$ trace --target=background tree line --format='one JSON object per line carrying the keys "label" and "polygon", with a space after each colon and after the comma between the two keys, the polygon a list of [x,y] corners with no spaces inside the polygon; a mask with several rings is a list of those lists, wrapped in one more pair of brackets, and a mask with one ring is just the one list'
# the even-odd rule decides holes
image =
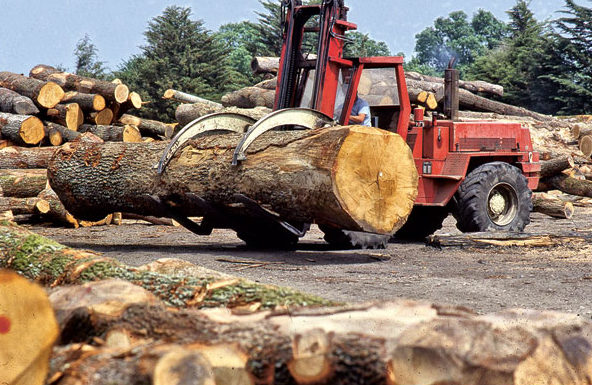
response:
{"label": "background tree line", "polygon": [[[536,19],[526,0],[517,0],[515,5],[507,11],[509,20],[505,22],[496,18],[491,12],[481,9],[470,17],[463,11],[456,11],[435,20],[433,25],[416,35],[415,55],[406,61],[406,69],[434,75],[441,75],[452,57],[456,57],[456,65],[464,79],[479,79],[503,85],[506,91],[502,101],[548,114],[577,114],[592,113],[592,9],[567,0],[555,21],[540,21]],[[136,90],[140,90],[143,99],[151,102],[142,111],[143,116],[167,121],[173,119],[174,107],[160,98],[166,89],[174,88],[216,101],[225,93],[258,82],[261,78],[251,73],[250,62],[253,56],[279,56],[281,48],[280,2],[275,0],[259,0],[261,8],[256,22],[246,21],[222,25],[217,31],[207,31],[202,20],[192,18],[191,8],[175,6],[167,7],[162,14],[149,21],[145,33],[145,45],[140,47],[141,52],[127,59],[113,72],[108,71],[98,57],[97,50],[87,35],[78,42],[75,51],[75,73],[103,78],[119,78]],[[355,31],[348,34],[350,42],[346,47],[346,56],[378,56],[391,54],[386,43],[371,39],[368,35]],[[314,50],[315,41],[305,41],[305,47]]]}

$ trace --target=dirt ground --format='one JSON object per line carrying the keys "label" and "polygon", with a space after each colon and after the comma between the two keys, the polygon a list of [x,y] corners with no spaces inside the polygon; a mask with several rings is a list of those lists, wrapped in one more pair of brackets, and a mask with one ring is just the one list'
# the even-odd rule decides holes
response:
{"label": "dirt ground", "polygon": [[[592,318],[592,245],[567,245],[549,248],[509,247],[493,247],[485,249],[446,248],[442,249],[426,246],[422,243],[391,243],[386,250],[367,250],[331,251],[322,240],[322,233],[315,227],[302,239],[297,251],[249,251],[231,230],[217,230],[209,237],[199,237],[182,228],[157,226],[137,223],[129,223],[119,227],[113,226],[75,229],[50,228],[37,225],[28,226],[34,231],[72,247],[97,251],[131,265],[141,265],[160,258],[180,258],[205,267],[260,282],[290,287],[338,301],[359,301],[388,300],[400,297],[463,305],[481,313],[497,311],[509,307],[521,307],[565,311]],[[526,232],[561,235],[576,232],[592,232],[592,209],[578,208],[573,220],[556,220],[534,213]],[[453,218],[449,217],[438,234],[457,233]]]}

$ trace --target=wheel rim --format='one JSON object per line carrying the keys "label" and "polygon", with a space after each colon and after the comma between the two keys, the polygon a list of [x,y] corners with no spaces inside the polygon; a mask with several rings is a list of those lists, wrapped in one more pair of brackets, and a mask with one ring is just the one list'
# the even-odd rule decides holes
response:
{"label": "wheel rim", "polygon": [[504,183],[499,183],[490,190],[487,201],[487,209],[490,220],[497,226],[505,226],[509,224],[513,221],[517,214],[518,199],[516,191],[510,184]]}

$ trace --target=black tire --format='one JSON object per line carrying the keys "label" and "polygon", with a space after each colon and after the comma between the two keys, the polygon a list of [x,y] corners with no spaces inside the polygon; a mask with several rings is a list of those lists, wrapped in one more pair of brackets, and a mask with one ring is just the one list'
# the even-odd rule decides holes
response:
{"label": "black tire", "polygon": [[337,249],[385,249],[391,236],[387,235],[383,235],[372,233],[343,230],[329,226],[319,225],[319,227],[324,233],[324,240],[332,246]]}
{"label": "black tire", "polygon": [[425,239],[429,235],[442,228],[442,224],[450,212],[447,207],[415,206],[412,211],[403,227],[396,232],[395,238],[400,240],[421,241]]}
{"label": "black tire", "polygon": [[[268,249],[291,250],[295,248],[299,240],[299,236],[294,234],[275,222],[255,221],[251,221],[247,224],[243,224],[240,228],[236,229],[237,236],[246,243],[248,248],[257,249]],[[308,230],[309,226],[300,224],[295,226],[304,233]]]}
{"label": "black tire", "polygon": [[530,213],[532,209],[532,192],[528,187],[528,183],[526,178],[519,169],[507,163],[501,162],[492,162],[480,166],[471,172],[462,183],[456,195],[457,207],[456,216],[458,229],[464,232],[476,232],[492,230],[521,232],[530,222]]}

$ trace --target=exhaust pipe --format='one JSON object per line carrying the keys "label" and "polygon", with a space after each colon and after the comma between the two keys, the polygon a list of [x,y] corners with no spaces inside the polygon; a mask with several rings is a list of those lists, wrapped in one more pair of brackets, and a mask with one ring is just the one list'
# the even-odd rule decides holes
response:
{"label": "exhaust pipe", "polygon": [[459,103],[459,71],[453,68],[456,60],[453,56],[449,62],[448,67],[445,71],[445,75],[444,102],[443,111],[446,116],[453,121],[458,119]]}

